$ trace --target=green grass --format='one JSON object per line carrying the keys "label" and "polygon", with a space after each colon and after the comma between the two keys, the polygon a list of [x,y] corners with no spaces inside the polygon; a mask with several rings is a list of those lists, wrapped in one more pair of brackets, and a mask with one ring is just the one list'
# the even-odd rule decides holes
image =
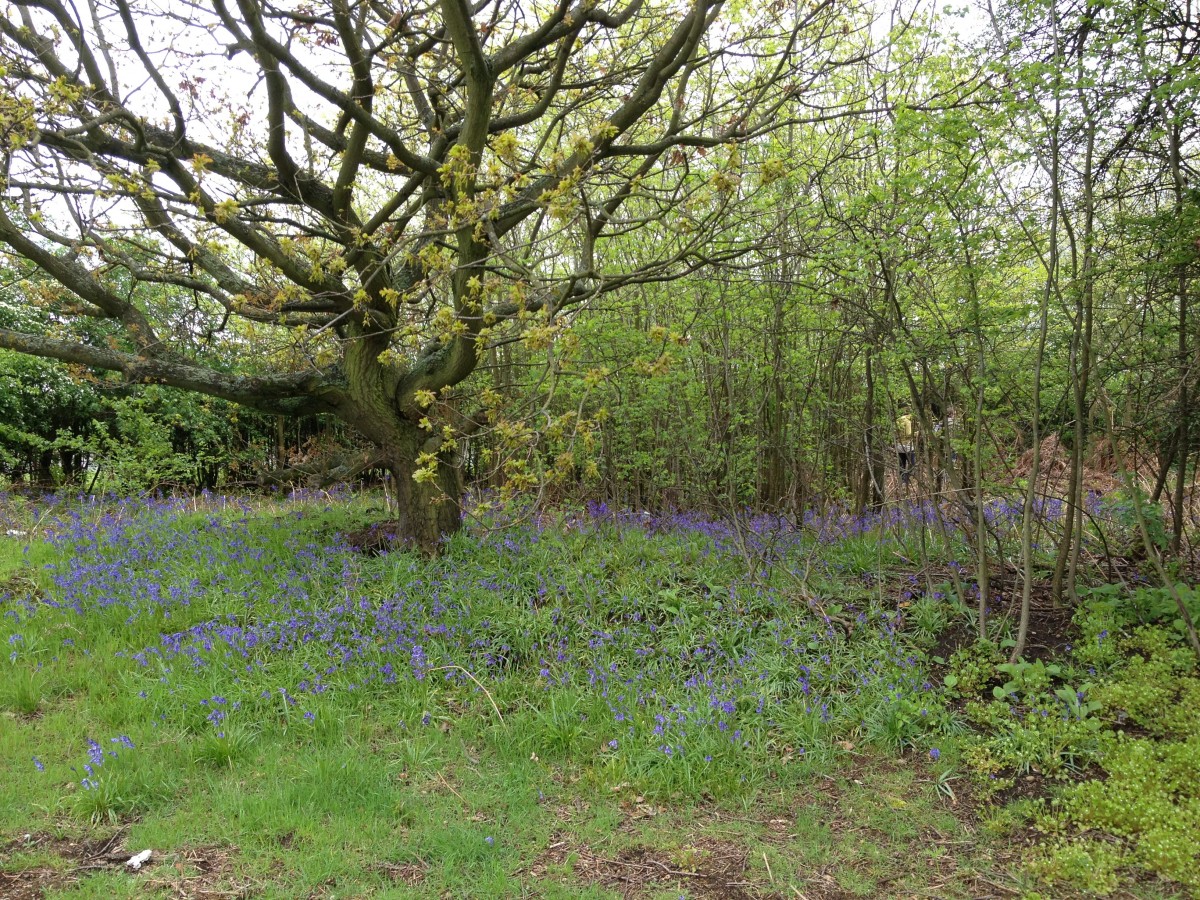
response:
{"label": "green grass", "polygon": [[[924,597],[903,569],[871,573],[872,560],[896,555],[865,536],[815,547],[804,535],[756,579],[705,525],[658,532],[566,522],[457,536],[442,559],[357,556],[337,549],[333,537],[374,515],[360,503],[309,503],[242,509],[124,509],[119,526],[82,527],[75,539],[20,551],[2,587],[0,685],[0,870],[51,897],[167,896],[212,891],[259,897],[680,897],[737,889],[747,896],[964,897],[1015,890],[1129,887],[1137,866],[1177,883],[1189,858],[1138,851],[1132,832],[1112,865],[1074,835],[1101,823],[1084,785],[1055,808],[1031,806],[1010,814],[979,805],[988,778],[1060,761],[1063,773],[1114,762],[1089,728],[1047,730],[982,703],[973,720],[956,713],[924,653],[962,614],[952,598]],[[949,661],[962,692],[989,695],[997,673],[989,652],[962,652]],[[1060,837],[1027,867],[1006,848],[1015,831],[1052,820]],[[1082,665],[1113,673],[1140,670],[1102,643],[1063,677],[1077,684]],[[819,607],[801,602],[787,569],[816,558]],[[1185,662],[1159,643],[1169,658],[1176,699],[1191,691]],[[148,847],[155,862],[138,874],[121,869],[121,860]],[[1121,699],[1130,710],[1155,707],[1159,694]],[[1051,691],[1061,684],[1035,673],[1028,691]],[[205,622],[244,636],[231,644]],[[1160,737],[1186,743],[1175,724]],[[1157,690],[1163,672],[1136,682]]]}
{"label": "green grass", "polygon": [[[428,734],[415,742],[397,742],[385,727],[361,727],[339,741],[298,748],[266,740],[235,769],[198,766],[179,753],[169,795],[152,794],[164,773],[152,767],[122,772],[120,794],[143,809],[119,841],[128,852],[149,847],[163,855],[146,876],[117,873],[86,874],[60,896],[138,895],[129,884],[139,878],[177,877],[169,863],[205,854],[226,861],[213,889],[250,885],[253,896],[445,896],[502,897],[526,895],[618,897],[630,875],[679,897],[694,879],[671,871],[736,871],[736,880],[764,894],[832,882],[855,896],[886,896],[890,889],[918,890],[932,862],[960,881],[972,871],[956,842],[949,857],[937,842],[972,840],[965,826],[944,807],[921,765],[916,772],[876,770],[870,758],[828,780],[801,771],[735,803],[654,801],[626,787],[599,782],[580,766],[522,758],[456,729]],[[87,825],[92,807],[57,803],[54,792],[14,773],[26,802],[40,795],[46,808],[33,829],[107,835],[113,825]],[[28,867],[33,859],[14,857],[5,868]],[[936,896],[971,896],[965,880],[959,890]],[[163,746],[152,746],[155,757],[171,759]],[[22,753],[5,742],[5,759]]]}

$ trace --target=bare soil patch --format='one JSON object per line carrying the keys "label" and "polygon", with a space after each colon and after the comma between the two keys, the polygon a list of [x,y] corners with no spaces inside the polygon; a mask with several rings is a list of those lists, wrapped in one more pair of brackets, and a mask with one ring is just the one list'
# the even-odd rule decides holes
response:
{"label": "bare soil patch", "polygon": [[427,867],[423,864],[411,862],[401,863],[396,863],[385,861],[380,861],[373,868],[393,883],[403,884],[410,887],[418,885],[425,880],[427,873]]}
{"label": "bare soil patch", "polygon": [[667,886],[676,886],[687,891],[689,896],[711,900],[750,900],[784,897],[767,885],[747,879],[748,851],[734,843],[703,837],[674,852],[639,844],[608,854],[597,852],[565,833],[556,832],[546,850],[536,858],[527,871],[528,876],[536,880],[549,877],[569,878],[573,883],[599,884],[618,891],[626,898],[640,897]]}
{"label": "bare soil patch", "polygon": [[403,545],[397,541],[400,525],[392,520],[365,525],[344,535],[343,542],[351,549],[368,556],[379,556],[398,549]]}
{"label": "bare soil patch", "polygon": [[64,889],[96,873],[104,871],[122,871],[150,886],[169,889],[177,900],[200,900],[204,898],[239,898],[253,896],[252,885],[223,887],[232,869],[232,858],[237,848],[214,846],[188,847],[165,853],[156,853],[136,871],[126,864],[139,851],[125,846],[126,828],[119,828],[111,832],[97,832],[94,836],[30,834],[10,841],[0,849],[0,856],[8,858],[16,854],[33,854],[58,858],[55,865],[42,863],[19,869],[15,868],[0,870],[0,898],[7,900],[41,900],[48,892]]}

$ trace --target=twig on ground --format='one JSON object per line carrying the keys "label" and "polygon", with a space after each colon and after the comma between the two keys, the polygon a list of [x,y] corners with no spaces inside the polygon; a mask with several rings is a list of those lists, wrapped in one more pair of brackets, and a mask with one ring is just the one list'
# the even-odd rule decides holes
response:
{"label": "twig on ground", "polygon": [[464,803],[466,805],[470,806],[469,802],[448,782],[443,773],[439,771],[438,773],[438,777],[442,784]]}
{"label": "twig on ground", "polygon": [[458,670],[462,672],[474,682],[483,692],[489,701],[493,708],[502,725],[506,725],[502,715],[497,705],[491,695],[487,690],[471,672],[461,666],[451,664],[432,668],[428,671]]}
{"label": "twig on ground", "polygon": [[119,840],[128,831],[128,826],[122,826],[96,851],[88,856],[88,860],[94,860],[101,857],[107,856]]}

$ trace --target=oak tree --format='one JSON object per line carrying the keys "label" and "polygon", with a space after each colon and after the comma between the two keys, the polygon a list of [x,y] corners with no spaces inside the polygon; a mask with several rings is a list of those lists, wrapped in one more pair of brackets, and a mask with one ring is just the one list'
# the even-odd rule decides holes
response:
{"label": "oak tree", "polygon": [[[456,461],[462,436],[486,421],[486,402],[447,394],[471,375],[494,342],[553,335],[556,318],[630,282],[667,280],[703,266],[737,175],[733,150],[798,117],[821,115],[821,67],[836,65],[839,15],[831,3],[733,8],[722,0],[552,0],[328,0],[172,0],[30,0],[8,4],[0,18],[0,151],[3,168],[0,235],[12,262],[33,263],[41,277],[23,287],[19,302],[40,305],[50,326],[38,332],[0,329],[0,347],[213,395],[276,414],[330,413],[353,426],[374,448],[356,467],[386,466],[396,477],[401,537],[429,546],[458,527],[461,478]],[[128,283],[191,294],[194,316],[167,318]],[[80,338],[69,322],[79,316],[103,318],[120,329],[103,343]],[[635,252],[607,252],[608,241],[648,227],[659,231]],[[678,229],[662,224],[686,192],[690,214]],[[222,366],[197,347],[223,341]]]}

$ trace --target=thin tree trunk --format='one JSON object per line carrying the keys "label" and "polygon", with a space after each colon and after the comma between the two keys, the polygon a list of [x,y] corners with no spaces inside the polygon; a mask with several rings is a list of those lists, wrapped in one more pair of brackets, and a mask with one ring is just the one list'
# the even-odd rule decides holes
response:
{"label": "thin tree trunk", "polygon": [[[1185,517],[1184,506],[1189,454],[1190,384],[1190,358],[1188,308],[1188,275],[1186,262],[1180,262],[1176,268],[1178,307],[1178,362],[1179,372],[1178,437],[1176,441],[1176,475],[1173,499],[1173,529],[1171,549],[1175,555],[1181,551]],[[1180,161],[1180,126],[1176,123],[1169,128],[1169,163],[1173,182],[1175,222],[1181,222],[1183,217],[1185,184]]]}
{"label": "thin tree trunk", "polygon": [[883,504],[884,497],[883,484],[885,470],[882,454],[878,444],[878,437],[873,356],[872,350],[868,348],[865,365],[866,396],[864,410],[864,449],[865,463],[860,508],[879,509]]}
{"label": "thin tree trunk", "polygon": [[1084,455],[1090,436],[1088,409],[1092,353],[1091,347],[1095,285],[1095,211],[1094,157],[1096,133],[1089,106],[1087,119],[1088,129],[1083,178],[1085,221],[1083,236],[1083,271],[1082,302],[1079,308],[1081,320],[1081,334],[1079,352],[1079,368],[1075,391],[1076,420],[1074,453],[1072,459],[1072,497],[1067,510],[1072,515],[1073,529],[1067,578],[1067,594],[1073,604],[1078,602],[1077,577],[1083,541],[1083,505],[1085,501],[1083,489]]}
{"label": "thin tree trunk", "polygon": [[[1041,376],[1048,325],[1048,307],[1058,273],[1058,226],[1060,209],[1059,150],[1059,119],[1061,112],[1061,101],[1056,84],[1054,116],[1050,132],[1051,149],[1050,160],[1051,198],[1049,242],[1046,264],[1046,280],[1040,303],[1037,347],[1035,353],[1031,404],[1032,456],[1022,516],[1021,536],[1022,587],[1018,631],[1009,661],[1015,662],[1023,655],[1028,634],[1033,578],[1033,549],[1032,530],[1038,479],[1040,475],[1040,426]],[[1055,60],[1061,59],[1060,38],[1057,32],[1057,23],[1052,22],[1050,27],[1055,28]]]}

